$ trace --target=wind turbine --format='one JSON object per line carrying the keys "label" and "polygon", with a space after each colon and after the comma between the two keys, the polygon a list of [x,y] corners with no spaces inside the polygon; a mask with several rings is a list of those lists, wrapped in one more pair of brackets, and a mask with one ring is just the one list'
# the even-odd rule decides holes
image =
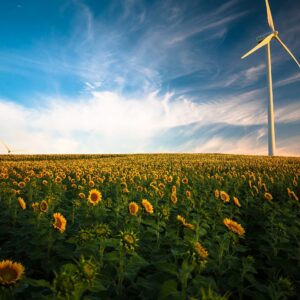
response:
{"label": "wind turbine", "polygon": [[7,154],[11,154],[13,152],[17,152],[22,150],[14,150],[16,149],[13,150],[8,147],[2,140],[0,140],[3,145],[6,149],[7,150]]}
{"label": "wind turbine", "polygon": [[242,59],[246,57],[266,45],[267,54],[268,80],[268,94],[269,98],[268,109],[268,152],[269,156],[275,155],[275,138],[274,115],[273,95],[272,82],[272,77],[271,56],[270,43],[272,39],[276,39],[294,60],[300,68],[300,64],[288,48],[278,36],[278,31],[275,30],[272,16],[271,11],[268,0],[265,0],[267,13],[267,20],[270,28],[272,32],[267,35],[262,36],[257,38],[258,45],[244,55]]}

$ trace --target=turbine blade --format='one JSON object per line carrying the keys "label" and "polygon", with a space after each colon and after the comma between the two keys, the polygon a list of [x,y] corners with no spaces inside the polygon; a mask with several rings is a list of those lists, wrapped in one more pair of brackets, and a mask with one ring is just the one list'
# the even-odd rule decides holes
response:
{"label": "turbine blade", "polygon": [[277,39],[277,40],[284,48],[293,59],[297,64],[300,68],[300,65],[296,58],[295,57],[292,53],[288,48],[279,37],[278,35],[274,37]]}
{"label": "turbine blade", "polygon": [[267,14],[267,18],[269,26],[274,33],[275,30],[272,16],[271,11],[268,0],[265,0],[266,4]]}
{"label": "turbine blade", "polygon": [[242,59],[246,57],[262,47],[268,44],[274,36],[274,34],[272,33],[263,40],[255,47],[248,52],[243,56],[242,55]]}
{"label": "turbine blade", "polygon": [[1,140],[1,142],[6,149],[7,151],[11,151],[10,150],[6,144]]}

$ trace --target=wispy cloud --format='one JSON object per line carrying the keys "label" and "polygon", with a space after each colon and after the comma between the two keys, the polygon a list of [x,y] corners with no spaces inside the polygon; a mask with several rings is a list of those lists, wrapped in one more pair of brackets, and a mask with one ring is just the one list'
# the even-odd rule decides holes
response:
{"label": "wispy cloud", "polygon": [[257,80],[260,75],[262,75],[262,72],[266,70],[266,68],[265,64],[260,64],[260,65],[252,67],[246,70],[244,74],[247,80],[253,82],[251,81]]}
{"label": "wispy cloud", "polygon": [[[242,13],[237,13],[227,17],[220,19],[219,20],[220,16],[218,16],[218,19],[214,21],[212,20],[211,19],[209,23],[207,19],[204,23],[203,21],[199,24],[196,25],[198,26],[193,26],[189,27],[189,30],[183,30],[179,33],[174,38],[169,40],[168,43],[170,45],[180,42],[196,34],[198,34],[209,30],[214,29],[221,27],[225,27],[227,25],[231,22],[245,15],[247,13],[243,12],[240,12]],[[193,28],[191,31],[191,27]]]}
{"label": "wispy cloud", "polygon": [[252,85],[260,80],[262,76],[266,74],[266,68],[265,64],[259,64],[259,65],[245,69],[247,70],[234,71],[234,69],[220,73],[216,81],[216,82],[213,83],[206,86],[205,89],[214,89],[219,88],[236,87],[243,88]]}
{"label": "wispy cloud", "polygon": [[8,72],[30,77],[34,72],[39,77],[41,72],[46,79],[61,81],[62,76],[77,76],[86,88],[86,81],[94,87],[100,81],[103,90],[140,94],[148,93],[161,88],[164,83],[188,73],[199,72],[206,72],[210,73],[215,62],[209,53],[200,47],[194,48],[189,39],[199,33],[204,40],[220,39],[225,35],[228,27],[231,23],[247,13],[239,8],[237,0],[230,0],[214,10],[206,7],[203,11],[198,9],[197,13],[187,17],[190,12],[190,6],[186,3],[158,1],[150,6],[143,2],[130,0],[122,1],[122,5],[118,6],[113,2],[106,8],[106,13],[110,18],[99,18],[84,1],[76,0],[63,7],[62,14],[67,13],[71,6],[75,13],[72,29],[70,36],[62,36],[55,40],[49,41],[47,45],[37,43],[31,53],[2,53],[0,58],[2,67]]}
{"label": "wispy cloud", "polygon": [[[215,152],[224,153],[244,154],[261,155],[267,155],[267,150],[266,145],[258,138],[262,133],[265,134],[264,130],[259,129],[253,133],[247,135],[241,138],[237,138],[233,136],[229,138],[228,137],[224,138],[223,136],[219,135],[212,136],[208,141],[200,145],[193,149],[193,152],[208,153],[217,153]],[[234,148],[232,147],[233,143],[235,146]]]}
{"label": "wispy cloud", "polygon": [[274,85],[274,87],[280,87],[294,83],[299,81],[300,79],[300,73],[298,72],[295,73],[287,78],[281,80],[276,82]]}
{"label": "wispy cloud", "polygon": [[[218,153],[258,155],[268,155],[267,146],[266,129],[259,129],[255,131],[242,137],[237,138],[233,136],[229,137],[225,137],[221,135],[216,135],[211,137],[207,142],[203,143],[199,143],[199,146],[195,147],[191,152],[202,153]],[[277,140],[276,151],[276,155],[289,156],[300,156],[300,146],[298,142],[298,137],[288,137],[288,138]],[[232,148],[233,143],[236,147]]]}
{"label": "wispy cloud", "polygon": [[298,123],[300,120],[300,103],[298,102],[299,103],[294,103],[282,104],[282,106],[277,108],[275,111],[275,118],[277,122],[282,123]]}

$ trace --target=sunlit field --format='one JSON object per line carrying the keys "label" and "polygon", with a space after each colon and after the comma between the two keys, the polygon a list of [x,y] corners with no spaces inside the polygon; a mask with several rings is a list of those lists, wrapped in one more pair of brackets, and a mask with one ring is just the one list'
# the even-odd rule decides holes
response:
{"label": "sunlit field", "polygon": [[299,198],[300,158],[287,158],[209,154],[151,154],[143,155],[45,155],[38,156],[0,155],[0,299],[202,299],[283,299],[295,297],[300,294],[300,209]]}

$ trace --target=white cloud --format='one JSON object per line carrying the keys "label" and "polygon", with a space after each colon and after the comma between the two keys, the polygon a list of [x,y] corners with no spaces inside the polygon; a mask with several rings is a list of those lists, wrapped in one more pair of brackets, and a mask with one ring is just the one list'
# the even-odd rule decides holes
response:
{"label": "white cloud", "polygon": [[[40,107],[28,108],[4,100],[0,101],[0,137],[13,148],[24,149],[26,153],[110,153],[147,152],[149,144],[154,144],[158,142],[161,134],[171,129],[194,124],[194,128],[189,133],[191,140],[198,129],[208,125],[215,126],[220,123],[238,126],[248,126],[265,124],[267,120],[264,104],[257,99],[258,91],[242,94],[239,98],[221,99],[205,103],[196,103],[187,98],[183,97],[172,99],[172,94],[167,94],[161,98],[155,91],[142,99],[126,98],[116,93],[110,92],[92,92],[91,97],[73,102],[63,99],[40,99],[46,104]],[[220,152],[236,151],[240,148],[245,149],[244,144],[248,142],[247,136],[241,141],[232,140],[223,146],[219,137],[206,137],[207,144],[198,150],[208,151],[212,150]],[[300,105],[292,104],[278,110],[282,117],[276,122],[300,121]]]}
{"label": "white cloud", "polygon": [[96,81],[92,83],[90,82],[86,82],[84,83],[86,87],[86,90],[90,91],[92,90],[99,89],[97,88],[101,87],[101,82],[97,81]]}

